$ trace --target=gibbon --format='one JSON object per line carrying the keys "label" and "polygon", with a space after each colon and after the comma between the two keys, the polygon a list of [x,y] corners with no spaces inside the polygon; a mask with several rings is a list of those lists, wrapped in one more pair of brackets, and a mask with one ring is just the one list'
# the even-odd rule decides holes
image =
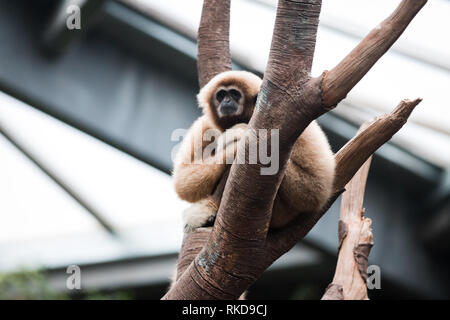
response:
{"label": "gibbon", "polygon": [[[176,192],[180,198],[194,204],[183,212],[186,233],[199,227],[212,226],[219,206],[210,195],[226,170],[227,164],[231,163],[236,155],[238,142],[245,133],[249,121],[252,116],[262,81],[257,75],[243,71],[227,71],[216,76],[201,89],[197,97],[199,106],[204,112],[192,125],[182,143],[174,161],[173,179]],[[270,228],[277,228],[285,226],[299,214],[319,210],[326,202],[331,195],[335,168],[334,156],[325,135],[317,123],[313,121],[299,137],[295,143],[282,181],[273,205]],[[209,141],[208,136],[217,138]]]}

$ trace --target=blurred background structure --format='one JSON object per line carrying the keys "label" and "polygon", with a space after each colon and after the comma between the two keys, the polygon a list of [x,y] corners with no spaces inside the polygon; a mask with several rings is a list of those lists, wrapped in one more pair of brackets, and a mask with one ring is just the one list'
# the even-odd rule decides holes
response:
{"label": "blurred background structure", "polygon": [[[170,178],[172,150],[179,142],[174,129],[187,128],[200,113],[195,98],[198,88],[196,70],[196,33],[202,6],[202,0],[130,0],[14,1],[0,0],[0,275],[0,291],[5,274],[26,270],[42,270],[49,291],[78,297],[87,292],[111,292],[127,290],[126,297],[159,299],[163,294],[174,268],[182,237],[181,212],[188,205],[176,198]],[[399,41],[335,110],[318,119],[336,151],[351,138],[361,123],[394,108],[402,98],[425,98],[409,122],[392,141],[381,148],[374,157],[366,191],[366,215],[373,220],[375,246],[372,250],[369,263],[381,267],[381,290],[369,290],[370,298],[450,298],[450,103],[447,96],[450,88],[450,0],[431,0]],[[250,290],[249,299],[319,298],[333,275],[336,261],[339,206],[338,201],[304,241],[274,264]],[[324,0],[313,71],[316,75],[333,66],[372,28],[392,11],[399,1]],[[276,0],[232,0],[231,46],[235,67],[263,74],[269,51],[276,6]],[[66,268],[75,264],[82,269],[82,293],[68,290]],[[67,8],[71,3],[81,7],[81,31],[66,28]]]}

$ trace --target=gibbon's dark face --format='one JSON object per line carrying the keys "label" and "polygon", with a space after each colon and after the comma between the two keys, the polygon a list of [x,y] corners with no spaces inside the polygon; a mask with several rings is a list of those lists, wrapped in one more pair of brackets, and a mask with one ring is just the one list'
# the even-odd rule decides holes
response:
{"label": "gibbon's dark face", "polygon": [[227,129],[238,123],[248,123],[253,112],[256,97],[246,97],[245,92],[236,86],[230,85],[232,86],[220,86],[215,92],[213,99],[215,109],[216,121],[223,130]]}
{"label": "gibbon's dark face", "polygon": [[215,95],[217,110],[219,117],[225,117],[229,116],[238,115],[243,112],[243,96],[240,90],[233,88],[220,88]]}

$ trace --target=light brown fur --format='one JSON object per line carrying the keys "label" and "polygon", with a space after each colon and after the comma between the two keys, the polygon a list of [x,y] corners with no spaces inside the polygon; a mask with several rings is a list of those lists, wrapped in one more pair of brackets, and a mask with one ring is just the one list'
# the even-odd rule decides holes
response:
{"label": "light brown fur", "polygon": [[[221,74],[212,79],[200,92],[198,96],[199,105],[203,110],[204,115],[195,121],[184,140],[175,160],[173,173],[175,189],[180,198],[197,204],[185,211],[184,216],[187,231],[200,227],[210,218],[212,212],[217,210],[217,204],[213,204],[210,196],[226,169],[226,160],[229,164],[236,154],[238,139],[244,134],[246,126],[253,112],[255,100],[261,86],[261,79],[251,73],[240,71],[230,71]],[[297,140],[293,148],[286,171],[275,200],[272,215],[271,227],[275,228],[285,226],[300,213],[309,212],[320,209],[331,195],[335,166],[334,157],[325,135],[314,120],[304,131]],[[242,123],[236,123],[225,122],[219,118],[215,109],[212,105],[212,100],[218,87],[231,85],[240,88],[245,95],[244,113],[240,119]],[[191,163],[195,159],[194,144],[194,139],[201,139],[205,131],[210,129],[217,130],[218,140],[216,145],[224,145],[217,152],[209,157],[203,158],[203,163]],[[227,141],[230,131],[239,138],[235,141]],[[207,141],[201,145],[202,151],[211,141]],[[219,158],[223,163],[218,163]]]}
{"label": "light brown fur", "polygon": [[335,165],[334,156],[325,135],[317,123],[314,120],[304,131],[297,140],[293,148],[287,167],[285,174],[277,194],[274,204],[271,223],[271,228],[281,227],[287,224],[298,214],[304,212],[310,212],[318,210],[324,205],[331,195],[334,179]]}

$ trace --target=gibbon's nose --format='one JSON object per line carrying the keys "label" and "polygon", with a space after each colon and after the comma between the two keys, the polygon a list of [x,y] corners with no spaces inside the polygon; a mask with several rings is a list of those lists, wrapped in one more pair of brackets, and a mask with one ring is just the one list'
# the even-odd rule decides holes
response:
{"label": "gibbon's nose", "polygon": [[234,101],[224,101],[221,105],[221,106],[220,110],[222,114],[227,115],[235,113],[237,111],[237,107],[235,103],[232,102]]}

